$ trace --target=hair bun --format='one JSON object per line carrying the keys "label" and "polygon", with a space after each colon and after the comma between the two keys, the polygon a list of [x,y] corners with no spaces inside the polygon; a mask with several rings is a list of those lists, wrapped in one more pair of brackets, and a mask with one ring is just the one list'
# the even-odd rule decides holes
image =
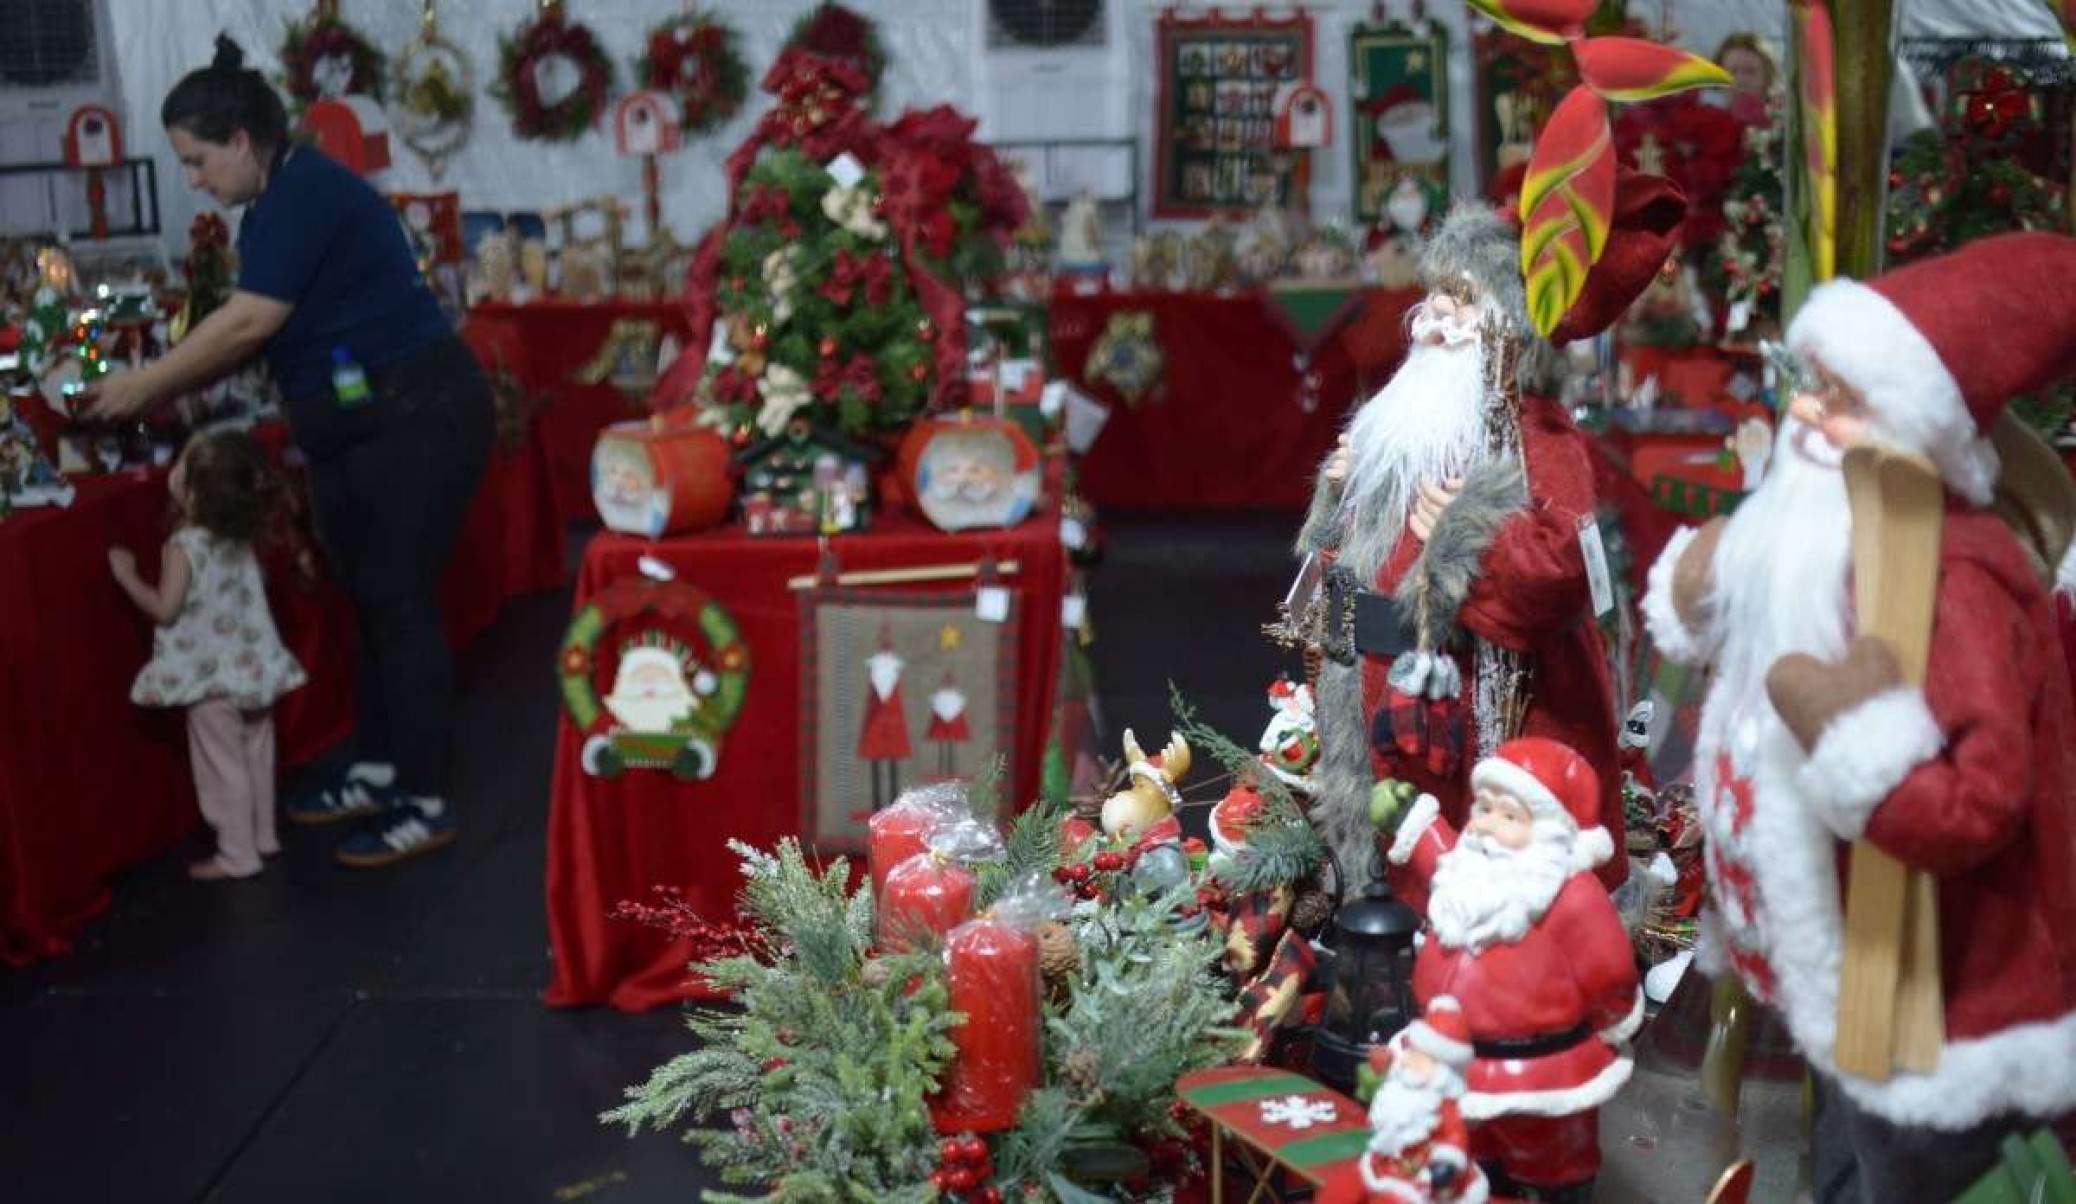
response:
{"label": "hair bun", "polygon": [[244,52],[237,42],[226,33],[219,33],[215,43],[215,53],[211,65],[212,69],[234,71],[242,70],[244,66]]}

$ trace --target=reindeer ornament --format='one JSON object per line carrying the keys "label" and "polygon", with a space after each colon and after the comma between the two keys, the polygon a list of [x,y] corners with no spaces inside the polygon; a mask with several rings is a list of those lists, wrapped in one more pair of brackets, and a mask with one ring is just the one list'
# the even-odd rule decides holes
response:
{"label": "reindeer ornament", "polygon": [[1154,826],[1173,815],[1182,802],[1178,784],[1190,769],[1191,751],[1185,738],[1174,734],[1161,754],[1149,758],[1142,750],[1129,728],[1122,738],[1127,761],[1128,786],[1105,801],[1101,810],[1101,827],[1108,838],[1129,843]]}

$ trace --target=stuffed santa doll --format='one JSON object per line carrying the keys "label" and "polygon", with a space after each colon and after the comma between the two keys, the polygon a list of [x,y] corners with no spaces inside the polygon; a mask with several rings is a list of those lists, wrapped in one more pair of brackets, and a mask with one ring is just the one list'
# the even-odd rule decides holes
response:
{"label": "stuffed santa doll", "polygon": [[1593,870],[1614,854],[1614,840],[1600,822],[1601,787],[1593,767],[1576,752],[1548,738],[1527,737],[1506,743],[1471,771],[1475,802],[1460,838],[1431,795],[1418,798],[1398,824],[1388,857],[1428,886],[1427,928],[1414,967],[1414,996],[1425,1003],[1446,995],[1460,1000],[1475,1056],[1469,1067],[1462,1112],[1472,1126],[1473,1151],[1502,1193],[1529,1187],[1543,1200],[1587,1202],[1600,1162],[1596,1111],[1629,1079],[1633,1064],[1624,1044],[1642,1022],[1643,1001],[1630,942],[1614,906]]}
{"label": "stuffed santa doll", "polygon": [[[2076,370],[2076,240],[2023,233],[1985,240],[1866,283],[1838,280],[1816,289],[1788,330],[1802,369],[1768,477],[1731,519],[1676,535],[1651,571],[1644,612],[1660,653],[1683,662],[1716,666],[1696,744],[1697,801],[1705,828],[1710,892],[1698,961],[1707,970],[1733,969],[1755,997],[1776,1009],[1818,1077],[1818,1182],[1859,1182],[1859,1199],[1946,1202],[1995,1162],[2000,1137],[2076,1108],[2076,727],[2048,575],[2062,550],[2041,543],[2039,522],[2008,525],[2002,513],[2025,436],[2003,412],[2007,401]],[[1863,839],[1936,880],[1945,1037],[1935,1071],[1896,1071],[1882,1082],[1840,1072],[1834,1060],[1848,843]],[[1855,634],[1852,616],[1852,514],[1841,466],[1844,450],[1868,441],[1919,453],[1935,464],[1946,490],[1929,663],[1922,688],[1905,684],[1888,644]]]}
{"label": "stuffed santa doll", "polygon": [[1429,1002],[1424,1017],[1409,1025],[1370,1057],[1370,1066],[1381,1078],[1367,1110],[1371,1137],[1358,1163],[1328,1180],[1317,1197],[1319,1204],[1486,1204],[1490,1187],[1481,1169],[1469,1158],[1469,1137],[1460,1102],[1465,1090],[1464,1073],[1473,1056],[1470,1033],[1458,1001],[1445,995]]}
{"label": "stuffed santa doll", "polygon": [[[1595,821],[1621,827],[1611,682],[1589,583],[1587,527],[1595,511],[1588,445],[1551,392],[1556,359],[1527,316],[1518,234],[1498,212],[1465,204],[1450,213],[1422,254],[1428,297],[1411,315],[1412,348],[1391,381],[1354,413],[1340,448],[1325,463],[1296,550],[1326,571],[1308,623],[1321,657],[1316,698],[1321,749],[1313,813],[1346,867],[1367,867],[1376,833],[1367,818],[1371,789],[1381,778],[1408,782],[1437,798],[1452,824],[1465,819],[1470,765],[1516,734],[1549,737],[1581,751],[1592,763],[1603,788]],[[1674,245],[1684,204],[1670,183],[1631,175],[1604,256],[1557,337],[1581,338],[1606,326],[1648,282]],[[1602,870],[1610,889],[1623,880],[1627,862],[1616,858]],[[1420,902],[1413,884],[1400,884],[1411,903]]]}

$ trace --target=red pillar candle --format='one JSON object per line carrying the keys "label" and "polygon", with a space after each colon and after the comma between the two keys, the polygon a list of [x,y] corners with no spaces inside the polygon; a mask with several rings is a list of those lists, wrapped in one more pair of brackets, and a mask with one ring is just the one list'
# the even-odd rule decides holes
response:
{"label": "red pillar candle", "polygon": [[920,853],[901,862],[889,874],[878,900],[876,931],[879,948],[889,952],[906,952],[934,937],[942,937],[971,916],[976,877],[963,866],[934,853]]}
{"label": "red pillar candle", "polygon": [[1024,1099],[1041,1084],[1041,987],[1038,942],[1033,932],[991,919],[980,919],[958,926],[946,942],[949,1010],[965,1014],[965,1020],[950,1036],[957,1051],[947,1070],[941,1093],[931,1101],[933,1125],[941,1133],[1006,1131],[1014,1126]]}
{"label": "red pillar candle", "polygon": [[904,798],[872,814],[868,821],[867,861],[875,901],[882,899],[886,881],[893,869],[914,855],[927,853],[929,836],[946,821],[942,813]]}

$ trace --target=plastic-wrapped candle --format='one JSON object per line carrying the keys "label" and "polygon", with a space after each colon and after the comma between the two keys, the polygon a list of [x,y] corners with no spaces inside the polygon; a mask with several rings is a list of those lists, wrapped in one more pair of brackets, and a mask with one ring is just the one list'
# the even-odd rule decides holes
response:
{"label": "plastic-wrapped candle", "polygon": [[1067,898],[1052,884],[1034,880],[1009,893],[986,914],[952,928],[945,942],[949,1007],[966,1018],[950,1035],[957,1052],[946,1071],[940,1094],[931,1100],[933,1124],[941,1132],[994,1132],[1013,1128],[1026,1096],[1040,1084],[1042,1072],[1040,948],[1036,930],[1044,921],[1066,914]]}
{"label": "plastic-wrapped candle", "polygon": [[880,899],[888,876],[894,868],[916,854],[928,852],[930,835],[943,825],[969,814],[964,785],[956,783],[939,783],[906,791],[868,819],[867,863],[875,901]]}
{"label": "plastic-wrapped candle", "polygon": [[877,899],[876,938],[882,951],[903,952],[936,944],[955,926],[972,916],[976,878],[969,865],[1000,858],[1004,852],[1000,836],[988,826],[969,816],[940,825],[930,836],[928,851],[910,856],[892,869]]}

